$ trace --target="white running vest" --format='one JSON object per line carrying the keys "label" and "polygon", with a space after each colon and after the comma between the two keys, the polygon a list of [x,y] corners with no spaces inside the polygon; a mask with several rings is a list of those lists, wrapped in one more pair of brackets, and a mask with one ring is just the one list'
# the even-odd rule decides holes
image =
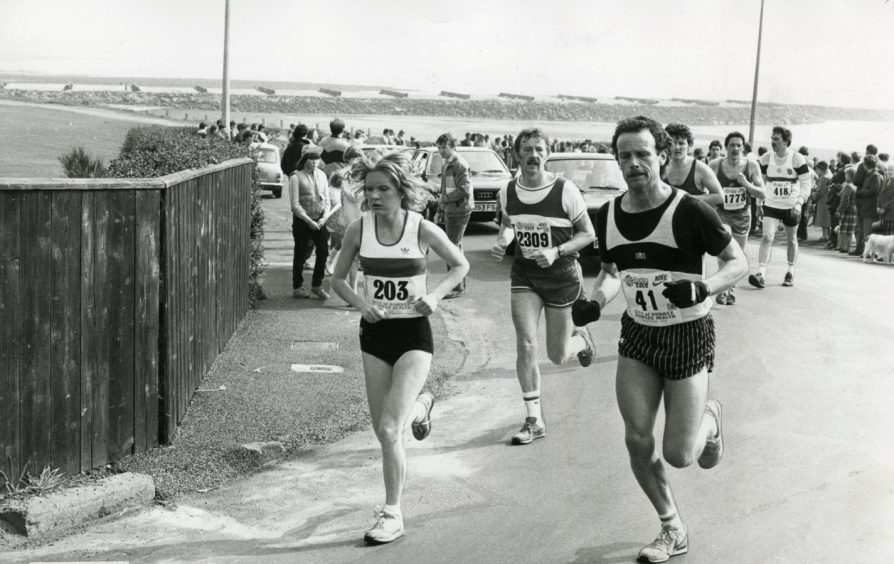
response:
{"label": "white running vest", "polygon": [[364,281],[363,288],[367,302],[387,312],[390,318],[399,318],[422,317],[414,308],[415,302],[427,294],[426,262],[426,255],[422,252],[419,240],[422,216],[416,212],[408,211],[403,231],[399,240],[394,245],[384,245],[378,239],[375,228],[376,218],[374,212],[363,212],[359,260],[363,269]]}
{"label": "white running vest", "polygon": [[798,175],[793,166],[794,151],[789,150],[782,164],[777,164],[776,157],[772,151],[766,154],[767,160],[766,174],[768,182],[766,189],[765,205],[779,209],[792,209],[799,200],[800,185],[798,181]]}

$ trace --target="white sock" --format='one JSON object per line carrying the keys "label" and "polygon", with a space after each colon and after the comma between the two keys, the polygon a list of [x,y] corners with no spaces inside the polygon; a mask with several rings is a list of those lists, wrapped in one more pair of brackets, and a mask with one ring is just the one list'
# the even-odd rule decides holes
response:
{"label": "white sock", "polygon": [[527,417],[533,417],[542,423],[542,417],[539,390],[532,392],[524,393],[523,396],[527,413]]}
{"label": "white sock", "polygon": [[795,266],[794,264],[788,264],[788,267],[787,272],[793,275],[794,274]]}
{"label": "white sock", "polygon": [[758,275],[759,273],[762,277],[765,276],[767,267],[768,266],[764,265],[758,267]]}
{"label": "white sock", "polygon": [[683,525],[682,521],[679,516],[678,512],[675,511],[667,515],[659,515],[662,525],[662,527],[666,527],[678,529],[683,529]]}
{"label": "white sock", "polygon": [[402,520],[402,515],[401,510],[399,505],[391,505],[385,504],[382,508],[383,513],[385,513],[393,517],[401,518]]}

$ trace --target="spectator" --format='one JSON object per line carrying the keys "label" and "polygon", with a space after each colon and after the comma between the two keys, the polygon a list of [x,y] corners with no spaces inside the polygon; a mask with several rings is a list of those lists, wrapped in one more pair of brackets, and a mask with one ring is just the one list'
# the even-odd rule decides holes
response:
{"label": "spectator", "polygon": [[[293,296],[297,298],[309,298],[311,293],[320,299],[327,300],[329,296],[322,286],[328,254],[328,233],[323,220],[331,208],[328,181],[319,164],[322,151],[320,147],[310,146],[304,148],[295,170],[291,175],[289,185],[291,207],[293,215],[292,232],[295,245],[294,250],[292,276]],[[316,258],[314,266],[310,294],[303,287],[303,270],[308,240],[312,241],[315,248]]]}
{"label": "spectator", "polygon": [[806,198],[805,203],[798,226],[797,234],[797,238],[802,241],[806,241],[808,236],[807,229],[811,218],[814,212],[812,196],[816,188],[817,175],[812,166],[812,162],[809,157],[809,149],[805,146],[801,146],[798,151],[803,157],[808,166],[810,177],[810,190]]}
{"label": "spectator", "polygon": [[207,137],[208,135],[208,129],[207,124],[203,121],[199,123],[199,126],[196,134],[202,137]]}
{"label": "spectator", "polygon": [[284,175],[289,176],[296,170],[297,163],[300,159],[304,147],[310,145],[310,141],[307,138],[308,129],[306,125],[302,124],[298,124],[293,131],[289,144],[283,152],[281,159],[281,168]]}
{"label": "spectator", "polygon": [[345,126],[345,122],[339,118],[334,118],[330,123],[330,135],[320,140],[319,145],[322,150],[323,171],[328,177],[336,170],[343,168],[346,164],[344,153],[351,146],[343,137]]}
{"label": "spectator", "polygon": [[[862,187],[866,174],[866,169],[865,158],[864,161],[859,163],[857,166],[854,179],[854,184],[858,190]],[[871,155],[877,159],[878,150],[876,146],[872,144],[866,145],[866,155],[867,157]],[[854,162],[857,163],[859,159],[854,159]],[[858,245],[859,247],[859,240]]]}
{"label": "spectator", "polygon": [[[439,210],[442,215],[448,239],[463,252],[462,240],[471,215],[471,201],[472,191],[471,178],[468,163],[455,151],[456,140],[449,132],[439,136],[436,142],[439,153],[443,160],[443,167],[441,173],[441,186],[439,204]],[[462,296],[465,290],[465,279],[463,279],[444,299],[456,298]]]}
{"label": "spectator", "polygon": [[822,229],[822,234],[819,240],[821,242],[826,242],[830,240],[831,224],[831,219],[828,208],[829,191],[831,183],[831,175],[828,169],[829,167],[827,161],[818,161],[815,171],[817,174],[816,189],[812,197],[812,202],[815,210],[814,219],[814,224]]}
{"label": "spectator", "polygon": [[857,219],[857,210],[856,201],[854,197],[857,188],[853,185],[853,180],[855,171],[855,167],[849,166],[845,170],[845,175],[846,181],[842,188],[840,196],[840,201],[837,211],[839,217],[838,248],[840,253],[848,253],[854,240],[854,233],[856,229]]}
{"label": "spectator", "polygon": [[460,143],[461,146],[465,146],[468,147],[472,146],[472,136],[471,132],[466,132],[464,138]]}
{"label": "spectator", "polygon": [[871,233],[872,223],[878,219],[878,199],[883,179],[876,169],[878,161],[875,154],[867,154],[862,163],[865,170],[862,187],[857,187],[855,197],[857,208],[856,243],[856,248],[851,254],[855,256],[862,256],[866,239]]}
{"label": "spectator", "polygon": [[894,175],[890,174],[894,171],[889,167],[887,177],[879,194],[878,201],[878,212],[880,223],[877,232],[883,235],[894,235]]}
{"label": "spectator", "polygon": [[720,141],[715,139],[710,142],[706,159],[706,162],[709,162],[713,160],[722,156],[722,145]]}

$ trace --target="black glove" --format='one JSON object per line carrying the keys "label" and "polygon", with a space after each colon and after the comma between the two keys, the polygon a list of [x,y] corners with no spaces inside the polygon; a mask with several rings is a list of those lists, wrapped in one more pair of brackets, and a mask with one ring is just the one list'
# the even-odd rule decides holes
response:
{"label": "black glove", "polygon": [[601,313],[601,309],[599,305],[596,301],[591,301],[583,299],[578,299],[573,304],[571,309],[572,319],[575,326],[581,327],[598,320]]}
{"label": "black glove", "polygon": [[702,281],[680,280],[664,283],[665,288],[661,294],[679,308],[688,308],[702,302],[707,298],[709,293],[706,284]]}

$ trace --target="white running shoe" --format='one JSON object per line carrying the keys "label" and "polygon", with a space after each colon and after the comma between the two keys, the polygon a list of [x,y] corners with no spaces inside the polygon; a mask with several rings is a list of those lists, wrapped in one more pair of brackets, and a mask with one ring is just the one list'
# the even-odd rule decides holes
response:
{"label": "white running shoe", "polygon": [[681,528],[667,527],[663,526],[661,531],[654,541],[640,550],[636,559],[640,562],[656,563],[665,562],[671,557],[688,552],[688,536],[685,525]]}
{"label": "white running shoe", "polygon": [[384,512],[381,507],[375,506],[374,515],[377,521],[370,530],[366,532],[364,539],[366,542],[380,544],[389,543],[404,535],[404,529],[402,517],[389,514]]}

